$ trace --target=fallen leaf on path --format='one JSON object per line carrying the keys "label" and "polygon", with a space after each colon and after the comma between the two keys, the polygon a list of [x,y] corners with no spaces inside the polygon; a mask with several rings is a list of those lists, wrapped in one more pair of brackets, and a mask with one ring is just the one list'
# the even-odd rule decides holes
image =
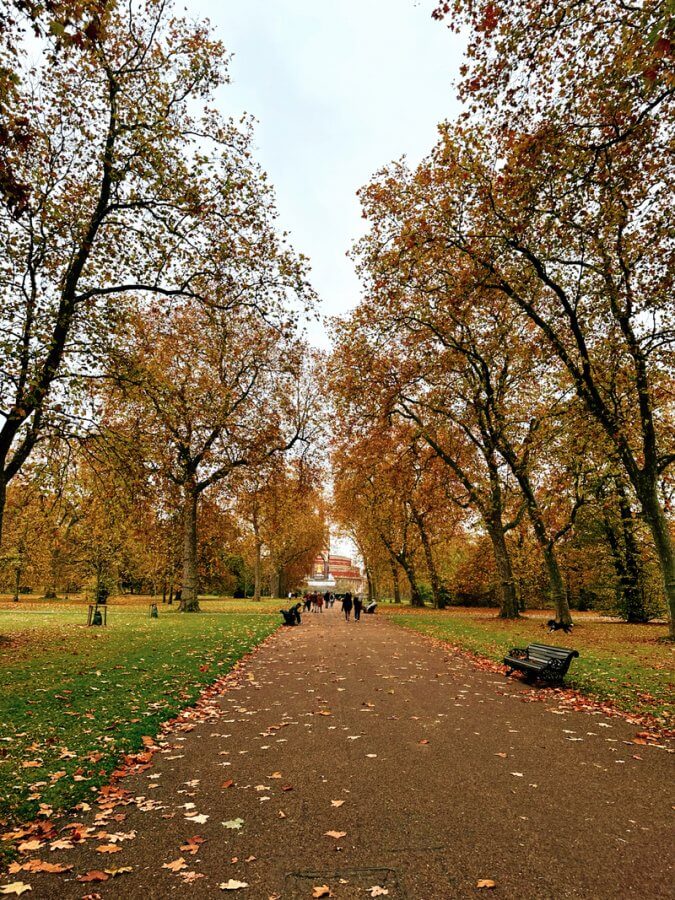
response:
{"label": "fallen leaf on path", "polygon": [[345,802],[345,800],[332,800],[331,802],[331,806],[337,808],[342,806]]}
{"label": "fallen leaf on path", "polygon": [[389,894],[389,890],[376,885],[369,889],[370,896],[373,897],[385,896]]}
{"label": "fallen leaf on path", "polygon": [[113,877],[116,877],[122,874],[132,872],[134,867],[126,866],[112,869],[104,869],[105,873]]}
{"label": "fallen leaf on path", "polygon": [[204,814],[192,816],[186,815],[185,818],[192,822],[195,822],[199,824],[205,824],[209,817],[208,815]]}
{"label": "fallen leaf on path", "polygon": [[516,772],[509,773],[516,777],[524,777],[523,774],[524,773]]}
{"label": "fallen leaf on path", "polygon": [[27,852],[39,849],[43,846],[43,842],[37,839],[26,841],[19,844],[18,847],[19,852]]}
{"label": "fallen leaf on path", "polygon": [[339,839],[346,836],[347,832],[333,831],[328,831],[323,834],[332,838]]}
{"label": "fallen leaf on path", "polygon": [[285,792],[291,791],[294,789],[293,786],[289,785],[285,785],[281,787],[281,790]]}
{"label": "fallen leaf on path", "polygon": [[221,890],[235,890],[244,889],[248,887],[248,883],[238,881],[231,879],[227,882],[221,883],[219,886]]}
{"label": "fallen leaf on path", "polygon": [[316,898],[333,897],[332,893],[328,885],[323,885],[319,886],[315,886],[313,889],[312,898]]}
{"label": "fallen leaf on path", "polygon": [[229,779],[222,783],[221,787],[225,789],[232,787],[234,785],[234,781],[231,779]]}
{"label": "fallen leaf on path", "polygon": [[70,840],[64,839],[58,839],[50,843],[50,851],[60,850],[64,850],[73,849],[74,845]]}
{"label": "fallen leaf on path", "polygon": [[287,818],[287,816],[285,812],[281,810],[279,810],[278,815],[279,818],[283,819]]}
{"label": "fallen leaf on path", "polygon": [[107,844],[96,847],[96,851],[100,853],[106,854],[110,854],[119,852],[123,849],[115,844]]}
{"label": "fallen leaf on path", "polygon": [[24,871],[50,873],[51,874],[58,874],[70,871],[74,867],[71,865],[65,865],[58,863],[51,863],[36,859],[25,864],[21,867]]}
{"label": "fallen leaf on path", "polygon": [[20,882],[15,882],[10,884],[0,887],[0,894],[8,895],[13,894],[19,896],[27,891],[32,891],[32,887],[26,883]]}
{"label": "fallen leaf on path", "polygon": [[[418,743],[422,745],[430,744],[428,739],[423,739],[418,742]],[[373,895],[376,896],[378,895]]]}
{"label": "fallen leaf on path", "polygon": [[503,752],[499,752],[494,754],[498,757],[501,758],[507,758],[507,753]]}
{"label": "fallen leaf on path", "polygon": [[221,823],[225,828],[236,830],[241,829],[244,823],[244,820],[240,818],[235,819],[226,821]]}
{"label": "fallen leaf on path", "polygon": [[476,887],[479,889],[492,889],[496,887],[496,882],[491,879],[482,879],[477,882]]}
{"label": "fallen leaf on path", "polygon": [[181,857],[173,861],[162,865],[162,868],[166,868],[170,870],[175,873],[188,867],[183,857]]}
{"label": "fallen leaf on path", "polygon": [[370,754],[366,754],[366,757],[369,758],[376,758],[377,756],[377,754],[371,753]]}
{"label": "fallen leaf on path", "polygon": [[110,876],[103,871],[97,870],[93,870],[85,874],[77,876],[76,880],[79,882],[106,882]]}

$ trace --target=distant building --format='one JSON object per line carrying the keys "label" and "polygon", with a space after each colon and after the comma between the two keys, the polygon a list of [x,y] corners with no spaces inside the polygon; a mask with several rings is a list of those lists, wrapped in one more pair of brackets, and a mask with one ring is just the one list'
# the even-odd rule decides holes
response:
{"label": "distant building", "polygon": [[316,557],[310,574],[307,579],[307,585],[310,590],[327,590],[342,593],[348,591],[355,593],[362,593],[364,588],[364,578],[359,567],[348,557],[333,555],[327,549]]}

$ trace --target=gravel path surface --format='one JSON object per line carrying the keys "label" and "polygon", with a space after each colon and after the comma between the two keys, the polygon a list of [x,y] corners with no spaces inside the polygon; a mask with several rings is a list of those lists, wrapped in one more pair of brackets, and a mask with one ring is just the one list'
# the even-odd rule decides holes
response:
{"label": "gravel path surface", "polygon": [[[528,686],[473,667],[469,661],[409,631],[368,615],[359,623],[345,623],[337,608],[303,618],[302,627],[282,630],[249,660],[236,682],[216,702],[208,721],[186,722],[185,729],[171,733],[146,770],[121,780],[125,802],[113,796],[107,813],[95,805],[79,819],[83,841],[72,849],[50,850],[48,843],[25,856],[74,866],[65,876],[24,871],[0,878],[0,886],[16,879],[32,885],[31,898],[168,898],[173,897],[310,898],[324,884],[340,900],[378,896],[394,900],[433,900],[480,895],[508,898],[673,898],[673,757],[664,749],[632,743],[636,729],[619,719],[558,709],[556,703],[527,702]],[[102,870],[107,881],[77,882],[75,876]],[[220,887],[232,880],[249,886],[228,891]],[[495,882],[494,888],[476,886],[483,879]],[[113,876],[103,870],[133,869]],[[121,847],[111,854],[96,847]]]}

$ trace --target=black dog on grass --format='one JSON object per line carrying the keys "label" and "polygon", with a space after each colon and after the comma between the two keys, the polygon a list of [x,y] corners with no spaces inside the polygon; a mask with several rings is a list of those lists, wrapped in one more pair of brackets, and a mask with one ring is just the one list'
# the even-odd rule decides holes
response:
{"label": "black dog on grass", "polygon": [[545,624],[548,629],[549,633],[559,630],[562,630],[566,633],[571,633],[573,628],[573,623],[567,624],[562,623],[558,622],[554,619],[551,619]]}

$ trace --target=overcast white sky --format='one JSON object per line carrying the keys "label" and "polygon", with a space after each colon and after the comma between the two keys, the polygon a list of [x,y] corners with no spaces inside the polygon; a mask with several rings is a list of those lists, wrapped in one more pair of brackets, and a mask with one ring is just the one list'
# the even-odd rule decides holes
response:
{"label": "overcast white sky", "polygon": [[[324,316],[344,314],[358,302],[359,283],[345,254],[364,227],[355,193],[379,167],[404,154],[417,162],[435,142],[437,122],[456,116],[458,109],[452,85],[460,66],[463,42],[444,25],[430,19],[436,0],[186,0],[188,12],[208,17],[229,50],[235,54],[231,70],[233,83],[218,97],[223,113],[235,115],[245,110],[258,118],[257,137],[258,159],[269,174],[276,191],[282,228],[291,231],[293,246],[311,259],[313,283],[321,298]],[[315,326],[310,333],[314,344],[329,346],[322,326]]]}

